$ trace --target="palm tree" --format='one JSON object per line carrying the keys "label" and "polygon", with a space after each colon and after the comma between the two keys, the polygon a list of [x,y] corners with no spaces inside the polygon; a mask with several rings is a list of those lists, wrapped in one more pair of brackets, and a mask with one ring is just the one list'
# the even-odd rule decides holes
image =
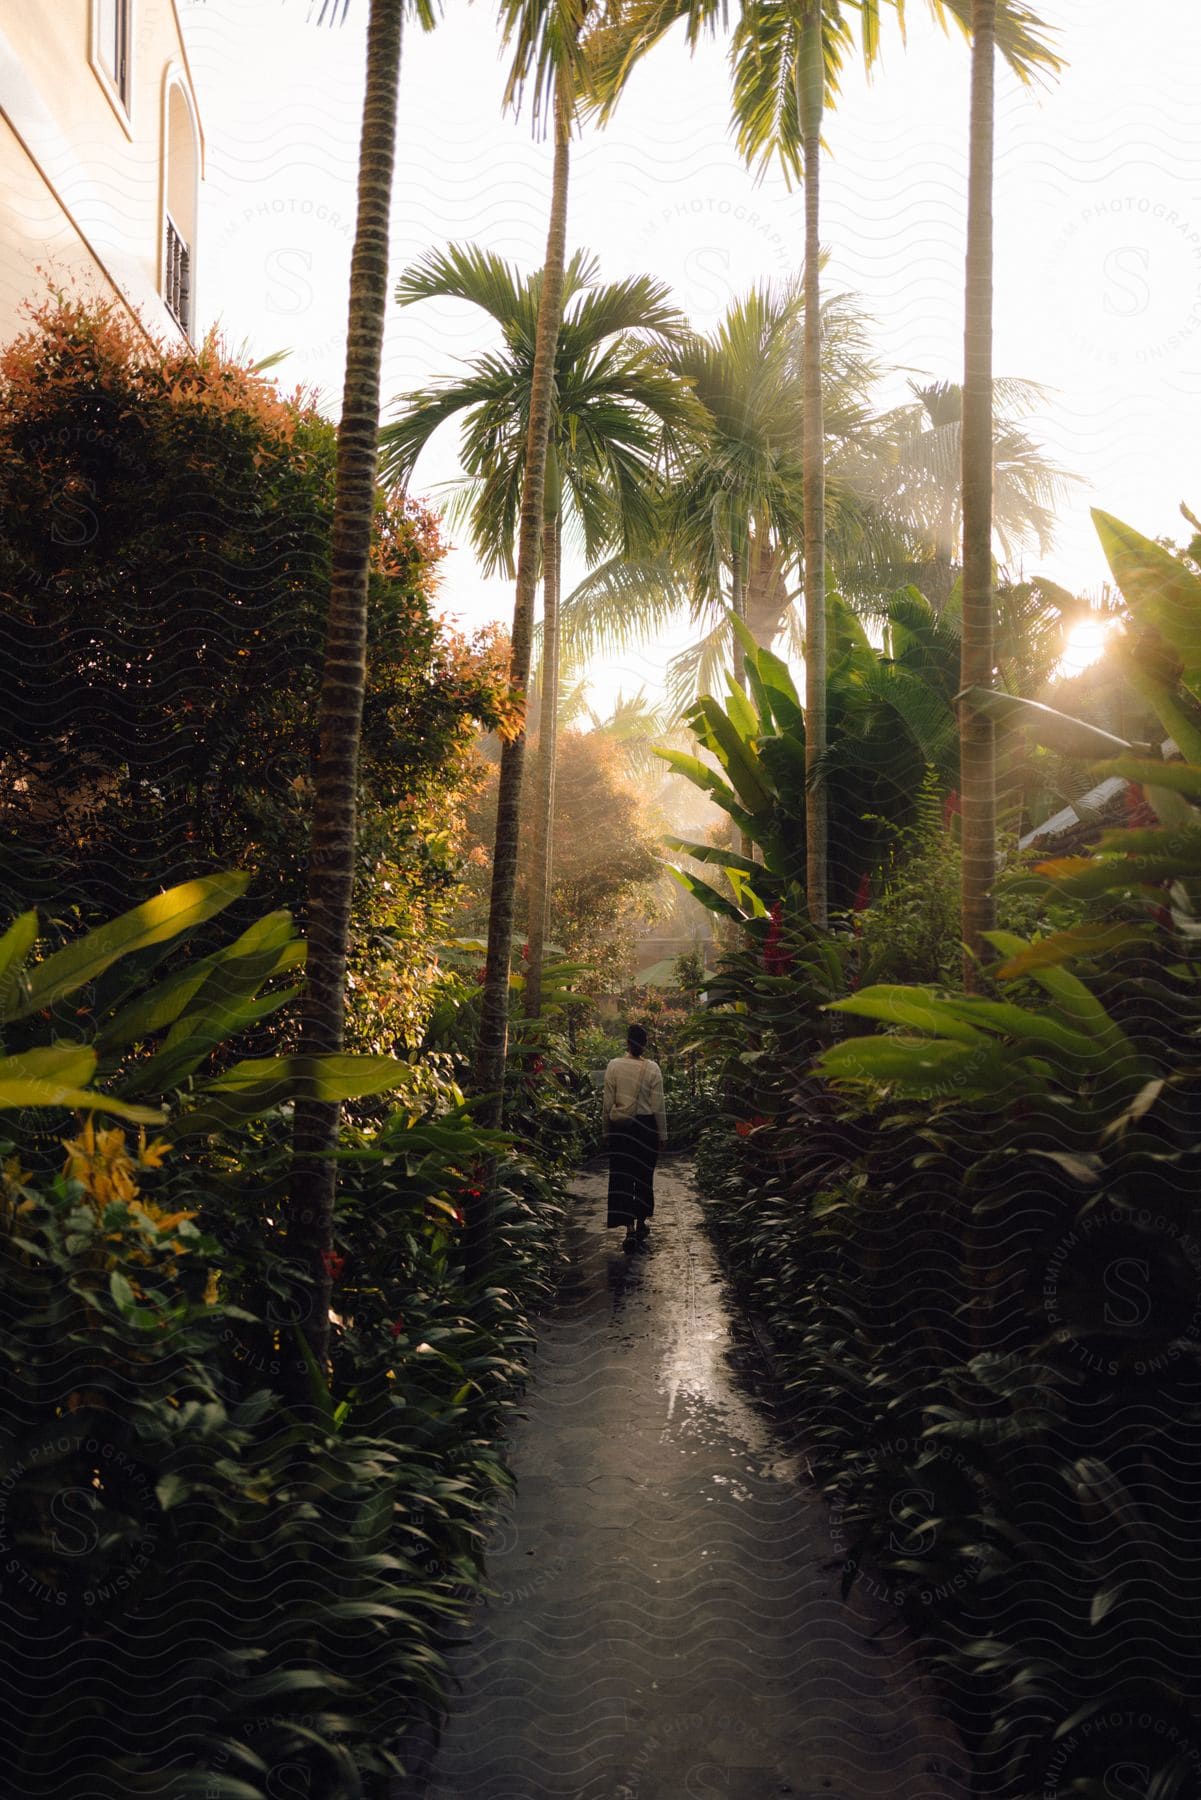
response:
{"label": "palm tree", "polygon": [[[963,622],[961,652],[961,689],[994,686],[992,562],[992,209],[996,0],[973,0],[969,187],[966,254],[962,452],[963,536]],[[960,718],[962,838],[962,934],[965,947],[964,980],[969,992],[977,986],[977,966],[988,949],[984,934],[996,927],[992,886],[996,871],[996,775],[994,726],[991,717],[964,702]]]}
{"label": "palm tree", "polygon": [[[577,251],[564,274],[562,315],[554,358],[554,395],[548,445],[542,556],[544,602],[538,748],[538,784],[529,902],[526,1012],[536,1017],[540,1008],[551,860],[559,647],[557,607],[564,533],[573,529],[589,561],[617,545],[624,555],[645,547],[655,527],[661,464],[702,421],[698,405],[664,359],[663,349],[687,336],[687,327],[663,285],[645,276],[599,286],[596,260]],[[542,276],[523,277],[502,259],[477,249],[453,246],[432,254],[402,277],[396,293],[402,305],[437,296],[468,300],[490,314],[504,333],[504,348],[476,359],[463,376],[446,379],[406,398],[403,416],[381,434],[384,470],[391,478],[407,482],[427,441],[442,424],[458,416],[463,422],[461,460],[468,479],[453,512],[468,524],[474,547],[486,571],[511,573],[516,520],[522,491]]]}
{"label": "palm tree", "polygon": [[[668,666],[668,702],[677,715],[698,690],[712,688],[732,649],[731,611],[744,619],[759,642],[769,645],[787,621],[796,593],[796,570],[803,557],[803,396],[799,380],[803,297],[796,287],[755,291],[734,304],[714,332],[691,339],[667,354],[671,367],[691,387],[710,418],[708,430],[685,446],[660,509],[658,553],[640,562],[617,556],[588,575],[564,604],[564,636],[577,656],[624,648],[686,608],[705,635]],[[912,542],[865,489],[861,470],[871,455],[873,421],[867,396],[878,372],[865,351],[865,323],[848,295],[827,300],[822,325],[827,442],[830,447],[828,494],[832,555],[860,581],[897,584],[890,571],[912,556]]]}
{"label": "palm tree", "polygon": [[[806,747],[812,789],[806,811],[808,908],[814,923],[826,923],[826,803],[818,770],[825,747],[825,636],[824,443],[821,406],[819,245],[821,124],[824,106],[837,97],[839,77],[854,40],[848,14],[857,12],[863,65],[870,71],[878,55],[881,0],[743,0],[732,38],[733,100],[737,145],[747,161],[765,165],[777,157],[787,180],[802,179],[805,191],[805,261],[804,436]],[[604,114],[612,111],[631,66],[683,18],[691,45],[726,21],[725,0],[635,0],[607,45],[600,76]],[[990,0],[989,16],[1001,26],[996,42],[1023,80],[1036,62],[1054,62],[1040,36],[1038,21],[1021,0]],[[950,15],[969,33],[975,18],[975,0],[927,0],[932,14],[943,24]],[[901,23],[904,19],[904,0],[888,0]]]}
{"label": "palm tree", "polygon": [[[955,382],[908,382],[914,400],[880,418],[877,429],[885,440],[886,454],[867,455],[861,470],[862,490],[887,510],[903,509],[909,529],[916,535],[919,557],[904,574],[940,608],[948,600],[962,552],[961,445],[964,388]],[[1067,503],[1077,478],[1056,467],[1023,427],[1020,418],[1046,397],[1038,383],[1003,377],[993,381],[994,413],[992,423],[993,537],[1006,563],[1031,546],[1044,556],[1052,546],[1056,512]]]}
{"label": "palm tree", "polygon": [[[307,978],[300,1023],[300,1053],[309,1058],[340,1052],[343,1043],[346,970],[355,857],[358,753],[365,686],[368,567],[374,522],[381,352],[388,293],[388,247],[402,35],[407,0],[371,0],[367,25],[366,80],[360,143],[356,229],[351,261],[345,382],[338,440],[329,609],[319,714],[319,733],[307,903]],[[340,1106],[311,1094],[296,1100],[287,1232],[290,1251],[308,1268],[313,1292],[303,1328],[317,1367],[324,1368],[328,1346],[335,1166],[332,1156],[339,1129]],[[415,0],[414,15],[426,29],[435,23],[429,0]],[[323,4],[320,18],[337,9]]]}

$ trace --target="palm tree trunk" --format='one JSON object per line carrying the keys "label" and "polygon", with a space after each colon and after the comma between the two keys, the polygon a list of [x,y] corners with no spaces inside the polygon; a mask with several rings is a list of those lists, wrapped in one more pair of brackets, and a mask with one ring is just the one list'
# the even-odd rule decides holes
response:
{"label": "palm tree trunk", "polygon": [[[554,111],[555,144],[550,219],[539,304],[519,531],[517,576],[509,681],[516,696],[523,702],[529,679],[534,608],[544,517],[545,476],[553,399],[554,361],[562,315],[572,102],[568,76],[561,70],[557,78]],[[525,740],[524,729],[502,746],[486,960],[474,1085],[480,1099],[475,1111],[478,1123],[495,1128],[501,1121],[509,1015],[509,991]],[[492,1235],[493,1186],[489,1180],[467,1219],[465,1258],[469,1276],[481,1272]]]}
{"label": "palm tree trunk", "polygon": [[[745,622],[747,617],[746,590],[741,544],[736,533],[731,548],[731,610],[735,617]],[[745,654],[741,643],[735,635],[733,647],[733,673],[740,686],[746,687]]]}
{"label": "palm tree trunk", "polygon": [[[742,548],[736,531],[732,545],[731,568],[731,609],[735,617],[745,623],[747,616],[746,590],[747,582],[743,564]],[[744,692],[747,688],[746,657],[742,644],[735,635],[733,650],[733,671],[735,679]],[[750,835],[740,827],[738,841],[739,854],[748,858],[753,855],[753,841]]]}
{"label": "palm tree trunk", "polygon": [[824,442],[821,374],[821,328],[819,254],[821,128],[825,82],[821,0],[808,0],[803,26],[804,40],[797,73],[804,170],[805,224],[803,366],[804,413],[802,454],[803,464],[805,650],[806,820],[806,881],[809,916],[814,924],[824,929],[828,921],[828,804],[823,782],[816,779],[816,762],[826,748],[826,614],[824,552]]}
{"label": "palm tree trunk", "polygon": [[[963,541],[963,602],[960,687],[993,686],[992,495],[992,208],[996,0],[973,0],[970,151],[965,297],[965,367],[962,438]],[[974,958],[990,953],[982,935],[995,926],[994,883],[996,843],[995,747],[993,721],[960,703],[960,782],[962,817],[962,934],[966,949],[963,981],[970,992],[978,985]]]}
{"label": "palm tree trunk", "polygon": [[[388,295],[388,254],[404,0],[371,0],[367,34],[366,85],[361,129],[356,231],[351,265],[343,406],[338,435],[329,610],[319,714],[319,735],[307,902],[307,978],[301,1016],[300,1049],[306,1057],[338,1053],[343,1043],[346,969],[355,863],[358,758],[365,685],[368,577],[375,504],[381,354]],[[332,1157],[340,1125],[340,1105],[302,1097],[296,1102],[287,1229],[288,1252],[307,1267],[313,1283],[303,1329],[319,1368],[324,1368],[328,1352],[335,1167]]]}
{"label": "palm tree trunk", "polygon": [[553,818],[559,689],[560,634],[559,627],[560,523],[556,512],[546,520],[543,537],[543,653],[538,748],[538,784],[531,855],[528,931],[529,955],[526,972],[525,1013],[530,1019],[540,1017],[542,977],[553,864]]}

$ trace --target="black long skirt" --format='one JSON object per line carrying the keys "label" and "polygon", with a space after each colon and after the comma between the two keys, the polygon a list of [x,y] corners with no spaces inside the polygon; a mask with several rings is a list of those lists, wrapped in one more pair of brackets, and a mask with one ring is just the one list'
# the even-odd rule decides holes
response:
{"label": "black long skirt", "polygon": [[658,1122],[655,1114],[640,1114],[629,1120],[611,1119],[609,1131],[609,1173],[607,1226],[631,1228],[654,1213],[653,1177],[658,1153]]}

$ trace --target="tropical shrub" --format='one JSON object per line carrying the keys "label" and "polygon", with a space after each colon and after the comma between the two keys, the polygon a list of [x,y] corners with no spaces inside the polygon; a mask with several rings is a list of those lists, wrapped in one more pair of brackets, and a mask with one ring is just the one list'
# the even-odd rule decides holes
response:
{"label": "tropical shrub", "polygon": [[[233,1058],[231,1044],[288,1000],[303,953],[286,914],[270,915],[207,955],[177,956],[244,892],[249,877],[235,872],[183,885],[34,962],[38,921],[26,915],[0,941],[0,1118],[0,1358],[7,1372],[0,1409],[0,1599],[7,1619],[0,1656],[0,1740],[15,1792],[79,1799],[140,1793],[268,1796],[293,1779],[336,1800],[379,1794],[406,1765],[408,1731],[445,1710],[445,1643],[485,1581],[482,1550],[497,1499],[512,1483],[499,1448],[501,1420],[520,1390],[534,1307],[545,1297],[563,1208],[559,1190],[534,1164],[508,1153],[501,1162],[494,1257],[477,1292],[464,1287],[459,1237],[463,1205],[483,1161],[506,1151],[506,1139],[476,1130],[452,1081],[387,1057]],[[305,1292],[280,1231],[292,1096],[308,1087],[352,1096],[399,1090],[402,1104],[380,1122],[367,1104],[344,1134],[332,1272],[337,1310],[330,1370],[312,1370],[313,1410],[298,1416],[278,1388],[285,1357],[300,1343]],[[168,1646],[170,1680],[149,1678],[147,1655],[157,1668]]]}
{"label": "tropical shrub", "polygon": [[[16,912],[36,903],[69,934],[173,883],[232,866],[256,871],[242,917],[303,906],[317,697],[328,594],[336,430],[302,391],[288,398],[210,337],[200,346],[150,344],[114,305],[61,300],[43,305],[0,358],[0,675],[7,702],[0,724],[0,907]],[[360,764],[360,832],[350,1015],[354,1043],[384,1051],[419,1037],[429,955],[454,895],[462,808],[473,780],[470,748],[477,720],[491,726],[504,720],[500,664],[489,643],[470,644],[440,624],[432,608],[442,545],[432,514],[395,493],[381,494],[370,583],[368,680]]]}
{"label": "tropical shrub", "polygon": [[[1201,700],[1201,581],[1182,560],[1102,516],[1098,522],[1135,623],[1118,652],[1187,760],[1167,764],[1128,744],[1106,768],[1142,785],[1160,823],[1104,834],[1090,856],[1050,860],[1006,883],[1009,899],[1041,909],[1041,931],[993,933],[989,991],[966,997],[935,977],[924,985],[867,980],[828,1006],[843,1035],[818,1047],[802,1030],[775,1053],[776,1083],[757,1086],[763,998],[746,993],[748,1022],[724,1039],[718,1014],[709,1028],[735,1102],[736,1129],[705,1150],[708,1203],[742,1282],[767,1320],[814,1471],[827,1494],[846,1587],[860,1581],[916,1628],[975,1761],[975,1791],[1008,1800],[1054,1795],[1201,1794],[1201,1667],[1187,1620],[1201,1590],[1195,1511],[1201,1465],[1198,1365],[1201,1265],[1194,1215],[1200,1002],[1196,960],[1201,754],[1194,713]],[[1078,724],[1030,712],[1033,728],[1079,748]]]}

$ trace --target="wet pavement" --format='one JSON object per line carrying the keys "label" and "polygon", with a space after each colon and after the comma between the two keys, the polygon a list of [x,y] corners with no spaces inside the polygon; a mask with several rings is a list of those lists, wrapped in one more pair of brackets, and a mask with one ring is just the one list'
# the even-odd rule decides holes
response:
{"label": "wet pavement", "polygon": [[527,1390],[508,1442],[518,1488],[492,1537],[487,1570],[498,1595],[476,1610],[474,1638],[455,1652],[452,1665],[461,1683],[425,1793],[426,1800],[882,1800],[965,1800],[966,1760],[955,1735],[940,1721],[888,1604],[841,1599],[826,1506],[805,1482],[804,1467],[743,1375],[729,1297],[683,1163],[660,1166],[649,1245],[628,1258],[605,1225],[604,1173],[579,1176],[558,1302],[544,1317]]}

